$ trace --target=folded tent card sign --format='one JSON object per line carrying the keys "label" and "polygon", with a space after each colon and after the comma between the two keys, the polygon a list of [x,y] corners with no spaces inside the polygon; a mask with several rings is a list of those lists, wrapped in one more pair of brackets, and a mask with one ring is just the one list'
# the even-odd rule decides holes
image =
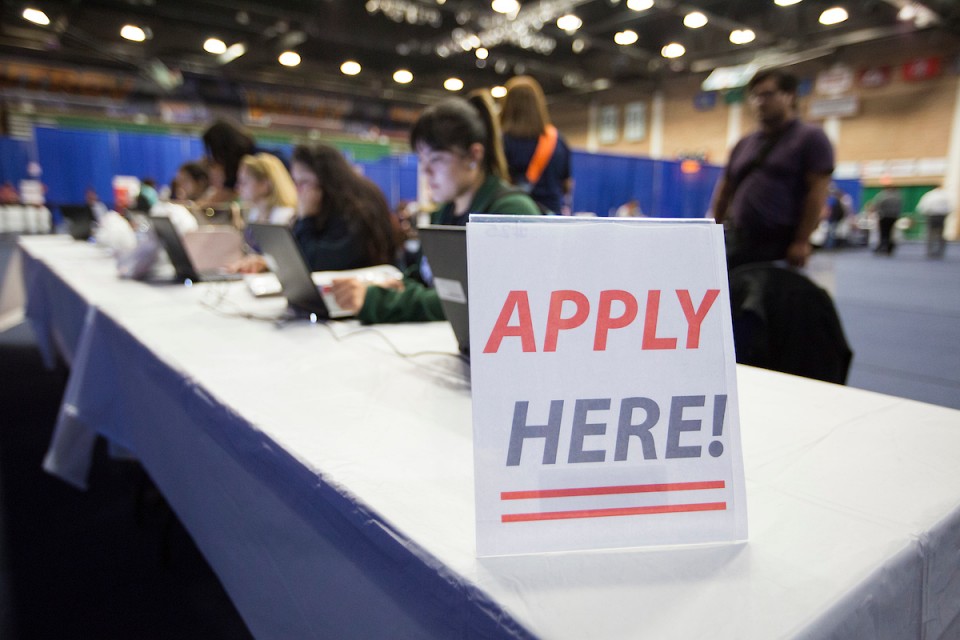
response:
{"label": "folded tent card sign", "polygon": [[722,229],[711,220],[597,219],[472,215],[467,229],[478,556],[574,550],[736,541],[748,537],[734,355]]}

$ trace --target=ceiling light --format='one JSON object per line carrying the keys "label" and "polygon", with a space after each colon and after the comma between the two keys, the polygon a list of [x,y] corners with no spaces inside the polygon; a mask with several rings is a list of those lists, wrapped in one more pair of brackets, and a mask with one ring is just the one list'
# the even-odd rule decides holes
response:
{"label": "ceiling light", "polygon": [[520,8],[518,0],[492,0],[491,7],[495,12],[503,14],[514,14],[518,12]]}
{"label": "ceiling light", "polygon": [[614,37],[614,42],[619,45],[631,45],[638,41],[638,34],[634,31],[630,30],[626,30],[621,32],[617,32]]}
{"label": "ceiling light", "polygon": [[451,77],[444,81],[443,85],[445,89],[452,92],[459,91],[464,88],[464,82],[460,79],[455,77]]}
{"label": "ceiling light", "polygon": [[571,14],[567,14],[558,18],[556,22],[557,27],[568,33],[574,32],[582,26],[582,20],[575,15]]}
{"label": "ceiling light", "polygon": [[729,39],[731,43],[738,45],[746,44],[755,40],[756,37],[755,32],[749,29],[738,29],[732,31],[729,36]]}
{"label": "ceiling light", "polygon": [[227,48],[227,49],[224,53],[220,55],[218,59],[221,64],[226,64],[240,57],[246,53],[246,46],[242,43],[236,43]]}
{"label": "ceiling light", "polygon": [[687,14],[684,18],[683,23],[687,28],[696,29],[705,26],[708,22],[708,18],[703,13],[696,11]]}
{"label": "ceiling light", "polygon": [[632,10],[637,11],[644,11],[654,6],[654,0],[627,0],[627,7]]}
{"label": "ceiling light", "polygon": [[572,43],[571,47],[573,52],[578,54],[582,52],[585,48],[585,41],[581,38],[576,38]]}
{"label": "ceiling light", "polygon": [[280,55],[278,59],[279,63],[285,66],[291,67],[298,66],[301,61],[301,57],[298,53],[291,51],[285,51]]}
{"label": "ceiling light", "polygon": [[506,97],[507,91],[506,87],[502,86],[496,86],[491,88],[490,92],[493,98],[501,98]]}
{"label": "ceiling light", "polygon": [[22,13],[23,18],[35,24],[43,26],[49,25],[50,21],[47,15],[41,10],[30,8],[25,8]]}
{"label": "ceiling light", "polygon": [[361,65],[357,62],[352,60],[348,60],[341,64],[340,69],[343,74],[350,76],[354,76],[359,74],[362,70]]}
{"label": "ceiling light", "polygon": [[478,59],[483,60],[487,59],[489,52],[486,48],[481,47],[475,50],[475,54]]}
{"label": "ceiling light", "polygon": [[203,45],[203,49],[209,53],[218,55],[227,52],[227,45],[221,40],[216,38],[208,38]]}
{"label": "ceiling light", "polygon": [[938,21],[937,15],[932,11],[926,7],[918,6],[916,18],[914,20],[914,25],[918,28],[922,29],[934,24]]}
{"label": "ceiling light", "polygon": [[819,20],[820,23],[826,25],[834,25],[846,21],[849,16],[846,10],[841,7],[835,7],[824,10],[821,14]]}
{"label": "ceiling light", "polygon": [[775,4],[782,7],[789,6],[797,4],[802,0],[774,0]]}
{"label": "ceiling light", "polygon": [[404,69],[400,69],[393,73],[393,80],[400,84],[407,84],[413,81],[413,74],[408,70]]}
{"label": "ceiling light", "polygon": [[678,43],[671,43],[664,46],[661,50],[661,55],[666,58],[677,58],[683,56],[686,50],[684,46]]}
{"label": "ceiling light", "polygon": [[134,25],[124,25],[120,32],[121,37],[125,38],[125,39],[137,42],[143,42],[146,38],[146,32],[141,28]]}

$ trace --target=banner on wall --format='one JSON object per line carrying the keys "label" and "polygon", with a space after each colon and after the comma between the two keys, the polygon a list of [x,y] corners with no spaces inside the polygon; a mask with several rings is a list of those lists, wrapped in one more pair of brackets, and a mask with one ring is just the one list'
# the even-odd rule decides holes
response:
{"label": "banner on wall", "polygon": [[860,87],[865,88],[877,88],[885,86],[891,82],[892,76],[892,72],[890,66],[877,66],[863,69],[860,73],[859,80]]}
{"label": "banner on wall", "polygon": [[717,101],[717,92],[700,92],[695,95],[693,100],[694,108],[698,111],[709,111],[715,108]]}
{"label": "banner on wall", "polygon": [[918,81],[928,79],[939,75],[942,63],[942,58],[938,56],[930,56],[932,57],[917,58],[907,62],[903,66],[903,78],[907,81]]}
{"label": "banner on wall", "polygon": [[591,219],[473,215],[467,229],[471,297],[469,301],[478,556],[743,540],[747,530],[735,366],[722,229],[711,220]]}
{"label": "banner on wall", "polygon": [[645,118],[646,114],[645,103],[641,102],[633,102],[625,105],[624,112],[624,141],[642,141],[646,136]]}
{"label": "banner on wall", "polygon": [[609,105],[601,108],[599,112],[599,125],[598,138],[600,143],[605,144],[611,144],[616,143],[619,139],[619,107],[615,105]]}
{"label": "banner on wall", "polygon": [[839,96],[848,92],[853,87],[854,75],[852,68],[846,65],[835,65],[817,74],[815,82],[815,89],[818,94],[828,96]]}
{"label": "banner on wall", "polygon": [[853,95],[824,98],[812,99],[809,106],[808,116],[813,119],[823,119],[833,117],[848,117],[855,116],[859,111],[860,102],[858,97]]}

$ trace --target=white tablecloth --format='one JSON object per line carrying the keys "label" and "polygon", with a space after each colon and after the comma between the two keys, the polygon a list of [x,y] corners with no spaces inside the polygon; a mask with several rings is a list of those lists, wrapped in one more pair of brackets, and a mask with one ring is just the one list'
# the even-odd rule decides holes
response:
{"label": "white tablecloth", "polygon": [[278,302],[253,300],[238,284],[172,288],[117,280],[112,262],[90,246],[53,238],[22,238],[29,315],[49,353],[56,346],[73,364],[62,415],[67,430],[95,430],[136,454],[195,538],[254,634],[263,638],[453,638],[498,637],[588,638],[954,638],[960,606],[960,422],[959,411],[744,367],[738,369],[750,533],[746,544],[687,548],[607,551],[477,559],[475,555],[469,371],[456,357],[429,353],[404,358],[393,352],[456,351],[446,323],[382,327],[357,333],[354,323],[276,325],[235,315],[275,313]]}

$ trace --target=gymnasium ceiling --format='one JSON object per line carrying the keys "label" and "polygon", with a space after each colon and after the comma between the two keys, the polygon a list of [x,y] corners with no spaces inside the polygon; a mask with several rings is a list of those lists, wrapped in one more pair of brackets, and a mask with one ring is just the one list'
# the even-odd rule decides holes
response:
{"label": "gymnasium ceiling", "polygon": [[[462,79],[466,89],[501,84],[513,73],[531,73],[542,82],[549,96],[568,98],[604,87],[607,82],[623,84],[653,81],[666,76],[755,61],[773,64],[818,57],[855,43],[888,38],[905,33],[960,32],[960,3],[955,0],[922,0],[929,12],[911,21],[898,20],[898,13],[912,0],[805,0],[784,8],[769,0],[655,0],[651,8],[638,12],[628,7],[628,0],[524,0],[514,18],[493,12],[489,0],[174,0],[71,0],[66,2],[3,0],[0,54],[5,59],[38,61],[136,73],[153,81],[167,69],[209,82],[252,82],[424,103],[446,94],[442,82],[451,75]],[[226,44],[243,43],[247,53],[228,63],[202,49],[204,41],[214,35]],[[849,20],[827,27],[817,21],[823,9],[839,5],[847,9]],[[137,44],[118,36],[123,24],[135,24],[146,29],[149,38]],[[52,24],[38,27],[20,17],[26,5],[45,11]],[[573,12],[583,25],[572,34],[557,27],[556,17]],[[697,30],[683,26],[684,15],[695,10],[702,12],[709,22]],[[734,29],[751,29],[756,37],[750,44],[733,45],[728,37]],[[277,63],[278,54],[291,49],[302,57],[301,65],[289,69]],[[672,42],[682,43],[687,53],[670,61],[661,55],[661,47]],[[639,39],[626,47],[614,43],[615,33],[632,29]],[[358,61],[363,69],[358,76],[345,76],[339,69],[344,60]],[[403,86],[393,81],[393,73],[401,67],[413,73],[413,81]],[[477,58],[475,35],[490,53],[485,61]]]}

